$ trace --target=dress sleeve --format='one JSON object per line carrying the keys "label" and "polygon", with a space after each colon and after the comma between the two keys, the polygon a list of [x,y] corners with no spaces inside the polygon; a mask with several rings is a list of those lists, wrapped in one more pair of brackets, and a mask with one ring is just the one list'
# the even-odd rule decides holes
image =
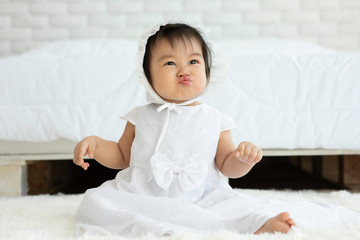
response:
{"label": "dress sleeve", "polygon": [[226,114],[222,114],[221,127],[221,132],[228,130],[236,129],[236,125],[232,119],[227,115]]}
{"label": "dress sleeve", "polygon": [[140,107],[135,107],[135,108],[131,110],[131,111],[126,114],[122,116],[119,117],[122,119],[128,121],[134,125],[136,125],[136,121],[138,114],[140,110]]}

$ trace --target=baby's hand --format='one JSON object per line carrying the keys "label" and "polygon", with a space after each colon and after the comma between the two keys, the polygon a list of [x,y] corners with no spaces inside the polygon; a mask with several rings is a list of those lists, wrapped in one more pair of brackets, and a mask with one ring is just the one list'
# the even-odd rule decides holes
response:
{"label": "baby's hand", "polygon": [[85,138],[77,144],[74,150],[74,153],[73,162],[81,167],[85,170],[89,167],[89,163],[84,161],[83,157],[84,158],[87,154],[90,158],[93,158],[95,153],[96,145],[96,140],[94,136],[90,136]]}
{"label": "baby's hand", "polygon": [[253,165],[259,162],[262,158],[262,152],[260,148],[249,142],[241,142],[238,147],[236,152],[235,153],[235,157],[240,161],[250,165]]}

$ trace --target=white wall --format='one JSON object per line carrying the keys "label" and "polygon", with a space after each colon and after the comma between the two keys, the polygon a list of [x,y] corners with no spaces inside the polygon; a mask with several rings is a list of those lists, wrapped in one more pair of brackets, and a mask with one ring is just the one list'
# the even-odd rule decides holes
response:
{"label": "white wall", "polygon": [[246,38],[273,37],[303,39],[341,50],[360,51],[360,0],[167,0],[27,0],[0,0],[0,56],[15,54],[50,41],[81,38],[103,38],[126,37],[137,38],[146,27],[154,24],[163,19],[184,18],[212,29],[210,39],[229,38]]}

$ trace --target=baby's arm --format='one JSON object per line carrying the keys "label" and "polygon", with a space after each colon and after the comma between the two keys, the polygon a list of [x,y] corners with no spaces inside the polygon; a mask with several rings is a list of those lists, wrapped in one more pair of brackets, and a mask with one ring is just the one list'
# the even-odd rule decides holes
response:
{"label": "baby's arm", "polygon": [[231,135],[230,131],[223,131],[220,136],[217,152],[215,160],[218,168],[224,175],[230,178],[238,178],[243,176],[247,174],[255,164],[261,160],[262,156],[262,151],[258,147],[251,143],[247,142],[241,142],[237,148],[232,141]]}
{"label": "baby's arm", "polygon": [[83,157],[87,155],[91,158],[94,158],[101,164],[107,167],[115,169],[123,169],[129,166],[130,156],[130,152],[131,146],[135,136],[135,127],[132,123],[127,122],[124,132],[120,139],[118,143],[112,141],[108,141],[96,136],[91,136],[85,138],[77,144],[74,150],[74,155],[73,162],[86,170],[89,166],[89,163],[84,161]]}

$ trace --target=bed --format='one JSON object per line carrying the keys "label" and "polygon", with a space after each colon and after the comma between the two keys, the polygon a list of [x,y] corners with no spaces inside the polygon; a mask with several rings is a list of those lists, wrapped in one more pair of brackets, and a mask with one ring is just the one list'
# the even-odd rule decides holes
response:
{"label": "bed", "polygon": [[[136,39],[86,39],[57,42],[14,56],[0,58],[0,196],[14,196],[26,194],[26,168],[29,161],[72,159],[72,154],[75,143],[87,135],[97,135],[106,139],[118,141],[126,122],[118,117],[126,113],[135,106],[145,104],[145,89],[138,83],[134,61],[137,45]],[[213,47],[229,55],[229,73],[223,86],[216,92],[200,99],[204,102],[231,116],[239,127],[232,134],[235,143],[247,140],[255,143],[263,149],[265,156],[316,155],[360,155],[360,53],[352,52],[340,52],[310,43],[292,40],[269,39],[253,40],[220,40],[213,43]]]}

